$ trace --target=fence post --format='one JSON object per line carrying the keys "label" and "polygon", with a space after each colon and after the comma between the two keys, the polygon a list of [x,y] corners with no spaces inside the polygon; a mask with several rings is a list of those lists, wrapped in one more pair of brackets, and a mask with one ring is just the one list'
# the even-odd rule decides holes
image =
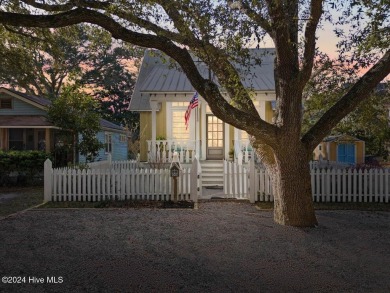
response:
{"label": "fence post", "polygon": [[198,209],[198,161],[196,156],[192,162],[190,177],[190,196],[191,198],[194,202],[194,209]]}
{"label": "fence post", "polygon": [[44,164],[44,202],[46,202],[51,201],[52,185],[53,178],[52,173],[53,175],[52,163],[50,159],[47,159]]}
{"label": "fence post", "polygon": [[108,153],[107,158],[107,160],[109,164],[109,168],[111,168],[112,161],[112,157],[111,153]]}
{"label": "fence post", "polygon": [[249,197],[250,203],[255,203],[256,197],[255,178],[256,174],[255,167],[254,157],[252,154],[251,159],[249,162],[249,174],[248,172],[249,178]]}

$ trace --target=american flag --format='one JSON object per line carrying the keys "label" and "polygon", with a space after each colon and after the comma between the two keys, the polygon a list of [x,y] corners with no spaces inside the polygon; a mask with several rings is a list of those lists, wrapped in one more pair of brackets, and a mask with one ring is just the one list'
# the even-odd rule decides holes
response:
{"label": "american flag", "polygon": [[193,109],[197,107],[198,105],[198,94],[196,91],[190,102],[184,116],[185,120],[186,130],[187,130],[189,122],[191,111]]}

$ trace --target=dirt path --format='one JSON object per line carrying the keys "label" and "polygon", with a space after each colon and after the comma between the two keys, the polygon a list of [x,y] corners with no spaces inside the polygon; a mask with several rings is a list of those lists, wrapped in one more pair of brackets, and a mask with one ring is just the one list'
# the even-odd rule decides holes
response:
{"label": "dirt path", "polygon": [[[17,276],[26,277],[26,284],[0,284],[0,292],[390,292],[390,212],[335,211],[317,211],[320,227],[313,229],[300,229],[275,225],[270,212],[258,211],[248,203],[209,202],[201,204],[199,210],[160,210],[140,209],[118,210],[48,210],[32,211],[0,221],[0,276]],[[44,285],[29,281],[29,277],[44,278]],[[47,284],[47,277],[56,277],[60,284]]]}

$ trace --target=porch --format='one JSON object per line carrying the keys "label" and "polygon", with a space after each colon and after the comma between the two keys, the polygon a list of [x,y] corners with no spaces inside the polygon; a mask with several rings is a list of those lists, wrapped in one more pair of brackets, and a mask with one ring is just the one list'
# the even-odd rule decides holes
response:
{"label": "porch", "polygon": [[232,143],[233,146],[229,152],[222,152],[222,155],[218,159],[205,155],[203,149],[214,142],[209,143],[205,146],[203,145],[201,140],[147,140],[147,163],[155,164],[158,163],[170,163],[173,157],[173,153],[177,151],[179,158],[181,164],[191,164],[195,157],[203,161],[217,161],[228,160],[237,162],[239,164],[244,164],[248,163],[252,155],[252,147],[248,139],[244,139],[240,140],[233,140]]}

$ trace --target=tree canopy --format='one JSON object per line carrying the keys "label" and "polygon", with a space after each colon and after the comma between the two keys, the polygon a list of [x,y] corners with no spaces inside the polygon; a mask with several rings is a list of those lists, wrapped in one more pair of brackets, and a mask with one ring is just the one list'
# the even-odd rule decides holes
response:
{"label": "tree canopy", "polygon": [[76,156],[78,152],[83,155],[86,156],[88,161],[92,161],[97,156],[99,149],[103,147],[102,142],[101,144],[95,135],[101,130],[100,121],[100,116],[97,112],[98,102],[90,96],[82,92],[74,86],[65,87],[60,96],[52,102],[48,109],[48,120],[61,129],[61,140],[63,147],[67,148],[73,152],[73,159],[75,164]]}
{"label": "tree canopy", "polygon": [[127,67],[135,65],[129,63],[137,59],[140,55],[137,49],[112,40],[110,34],[96,27],[83,24],[67,27],[54,29],[36,28],[31,28],[27,31],[8,27],[0,27],[0,35],[3,41],[0,46],[0,56],[2,63],[0,70],[0,84],[5,84],[18,89],[23,89],[30,94],[48,97],[53,99],[59,96],[63,85],[76,84],[88,90],[99,102],[101,107],[98,109],[104,118],[115,123],[128,126],[133,129],[137,124],[138,116],[134,113],[127,111],[129,102],[134,86],[134,76]]}
{"label": "tree canopy", "polygon": [[[389,9],[389,0],[360,1],[290,0],[223,1],[195,0],[170,1],[166,0],[122,1],[117,2],[101,1],[55,1],[45,2],[32,0],[10,1],[4,0],[0,12],[0,23],[7,26],[26,27],[62,27],[85,22],[97,25],[110,32],[113,37],[138,46],[159,49],[176,61],[198,93],[205,99],[214,114],[224,121],[249,133],[258,154],[271,174],[275,195],[274,219],[278,223],[297,226],[312,226],[317,223],[312,202],[308,161],[314,148],[342,119],[368,97],[376,85],[390,73],[389,20],[386,16]],[[312,75],[318,49],[316,45],[319,29],[327,21],[332,21],[341,40],[339,44],[340,58],[352,67],[367,67],[367,72],[356,81],[347,91],[340,94],[337,101],[302,135],[302,114],[303,92]],[[250,64],[248,50],[249,46],[261,46],[264,36],[270,37],[275,45],[275,89],[277,97],[277,116],[274,123],[267,122],[260,118],[251,99],[251,91],[243,85],[233,62],[239,62],[244,66]],[[218,80],[219,85],[200,74],[189,51],[207,64]],[[334,18],[332,12],[341,12],[341,16]],[[347,22],[350,28],[348,32],[342,30]],[[23,13],[15,9],[16,4],[24,9]]]}

